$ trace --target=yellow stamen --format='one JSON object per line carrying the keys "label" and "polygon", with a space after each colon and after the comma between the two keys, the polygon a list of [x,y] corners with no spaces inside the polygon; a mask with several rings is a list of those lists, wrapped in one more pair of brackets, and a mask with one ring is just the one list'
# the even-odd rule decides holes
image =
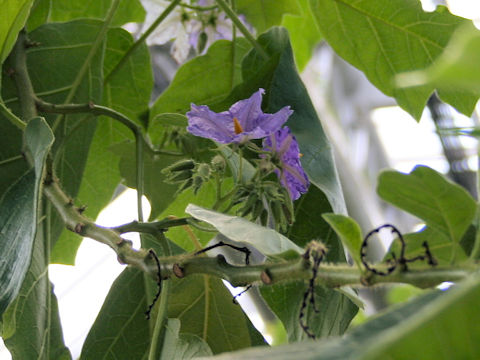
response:
{"label": "yellow stamen", "polygon": [[234,130],[235,134],[239,134],[244,132],[242,127],[237,118],[235,117],[233,118],[234,126]]}
{"label": "yellow stamen", "polygon": [[304,155],[301,153],[299,153],[299,158],[303,157]]}

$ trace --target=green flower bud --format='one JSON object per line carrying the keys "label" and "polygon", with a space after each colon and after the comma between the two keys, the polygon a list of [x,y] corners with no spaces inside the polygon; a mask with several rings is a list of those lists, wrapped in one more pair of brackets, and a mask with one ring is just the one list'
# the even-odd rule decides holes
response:
{"label": "green flower bud", "polygon": [[162,170],[163,173],[174,172],[185,170],[193,170],[195,166],[195,162],[193,160],[189,159],[184,159],[186,160],[181,160],[167,167]]}
{"label": "green flower bud", "polygon": [[222,172],[225,170],[226,164],[224,157],[220,155],[216,155],[212,160],[211,163],[213,170],[217,172]]}
{"label": "green flower bud", "polygon": [[198,175],[202,177],[202,181],[203,180],[207,181],[210,177],[211,169],[209,165],[205,163],[202,163],[198,165],[197,170],[196,170]]}

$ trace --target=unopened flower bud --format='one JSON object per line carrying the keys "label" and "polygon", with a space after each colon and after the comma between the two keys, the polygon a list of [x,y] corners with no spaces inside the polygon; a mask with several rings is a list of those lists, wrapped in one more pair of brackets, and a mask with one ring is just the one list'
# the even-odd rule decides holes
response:
{"label": "unopened flower bud", "polygon": [[225,170],[226,164],[225,160],[222,155],[217,155],[212,159],[211,163],[213,170],[217,172],[222,172]]}

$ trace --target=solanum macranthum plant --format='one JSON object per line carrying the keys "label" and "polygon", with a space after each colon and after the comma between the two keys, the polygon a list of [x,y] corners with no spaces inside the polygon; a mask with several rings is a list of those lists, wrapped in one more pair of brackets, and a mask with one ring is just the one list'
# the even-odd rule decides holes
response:
{"label": "solanum macranthum plant", "polygon": [[[326,40],[335,52],[365,73],[370,81],[418,120],[431,92],[469,116],[479,96],[472,80],[459,70],[469,65],[470,49],[448,43],[452,39],[463,45],[462,35],[473,45],[480,38],[470,21],[453,15],[441,7],[428,14],[416,0],[357,2],[345,0],[304,0],[128,1],[113,0],[87,5],[80,1],[6,0],[0,32],[1,87],[0,216],[0,302],[2,338],[14,359],[60,359],[72,357],[63,340],[56,298],[48,278],[48,263],[72,264],[82,236],[108,245],[127,266],[112,286],[102,308],[85,341],[80,358],[168,359],[215,356],[233,358],[407,358],[478,357],[478,261],[480,250],[476,202],[467,192],[428,167],[418,166],[409,175],[387,170],[378,176],[378,193],[383,199],[423,220],[424,230],[402,235],[381,264],[369,264],[364,255],[368,245],[357,222],[348,217],[330,146],[308,94],[298,74],[319,42]],[[361,304],[353,289],[385,283],[404,283],[427,289],[449,280],[457,284],[445,292],[431,291],[349,331],[348,326]],[[222,278],[237,286],[254,286],[250,291],[268,305],[284,330],[274,331],[274,344],[289,343],[270,349],[223,285]],[[92,219],[109,203],[119,183],[135,188],[138,194],[138,221],[109,228],[98,226]],[[154,43],[158,28],[162,30],[159,42],[173,41],[172,55],[181,64],[169,87],[150,103],[154,80],[147,43]],[[426,69],[420,87],[398,88],[402,73]],[[239,253],[239,261],[209,255],[208,248],[219,242]],[[120,26],[145,20],[145,8],[151,12],[138,40]],[[122,235],[128,232],[141,233],[141,249],[135,249]],[[145,194],[153,207],[149,220],[144,218],[139,202]],[[441,52],[452,48],[461,53],[454,60]],[[354,261],[353,266],[345,262],[344,246]],[[459,72],[453,84],[451,73]]]}

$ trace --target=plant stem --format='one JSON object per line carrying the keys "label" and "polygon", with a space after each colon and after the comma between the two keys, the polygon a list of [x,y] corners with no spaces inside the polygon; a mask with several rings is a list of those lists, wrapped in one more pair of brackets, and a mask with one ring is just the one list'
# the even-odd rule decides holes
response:
{"label": "plant stem", "polygon": [[148,360],[155,360],[159,358],[159,344],[160,340],[163,343],[165,331],[165,325],[167,324],[168,316],[167,312],[168,308],[168,296],[170,285],[170,281],[167,280],[162,282],[160,301],[159,305],[155,324],[152,336],[152,341],[150,345],[149,351]]}
{"label": "plant stem", "polygon": [[125,52],[120,60],[105,78],[104,80],[104,84],[107,84],[120,68],[125,64],[128,59],[132,54],[146,39],[160,24],[173,10],[180,2],[180,0],[173,0],[170,4],[160,15],[150,26],[141,37],[132,44],[129,49]]}
{"label": "plant stem", "polygon": [[230,6],[223,0],[215,0],[217,3],[232,21],[234,24],[257,51],[265,60],[270,59],[268,55],[260,44],[256,40],[239,18]]}
{"label": "plant stem", "polygon": [[[165,326],[168,320],[168,299],[169,295],[170,281],[166,280],[161,283],[160,301],[157,314],[155,325],[153,330],[152,339],[149,350],[149,354],[148,359],[151,360],[158,359],[159,353],[159,343],[163,344],[165,331]],[[171,255],[170,247],[167,239],[162,231],[156,231],[155,237],[159,240],[163,250],[163,252],[167,257]],[[158,276],[162,276],[162,274],[157,274]]]}
{"label": "plant stem", "polygon": [[19,118],[8,109],[3,102],[0,102],[0,113],[8,120],[14,125],[23,131],[26,127],[26,123],[22,120]]}
{"label": "plant stem", "polygon": [[[34,89],[29,77],[26,62],[26,52],[27,38],[24,29],[19,34],[12,53],[13,66],[15,83],[21,110],[21,116],[24,124],[37,115],[34,99]],[[20,122],[17,122],[17,126],[22,126]],[[12,120],[10,116],[9,120]]]}

